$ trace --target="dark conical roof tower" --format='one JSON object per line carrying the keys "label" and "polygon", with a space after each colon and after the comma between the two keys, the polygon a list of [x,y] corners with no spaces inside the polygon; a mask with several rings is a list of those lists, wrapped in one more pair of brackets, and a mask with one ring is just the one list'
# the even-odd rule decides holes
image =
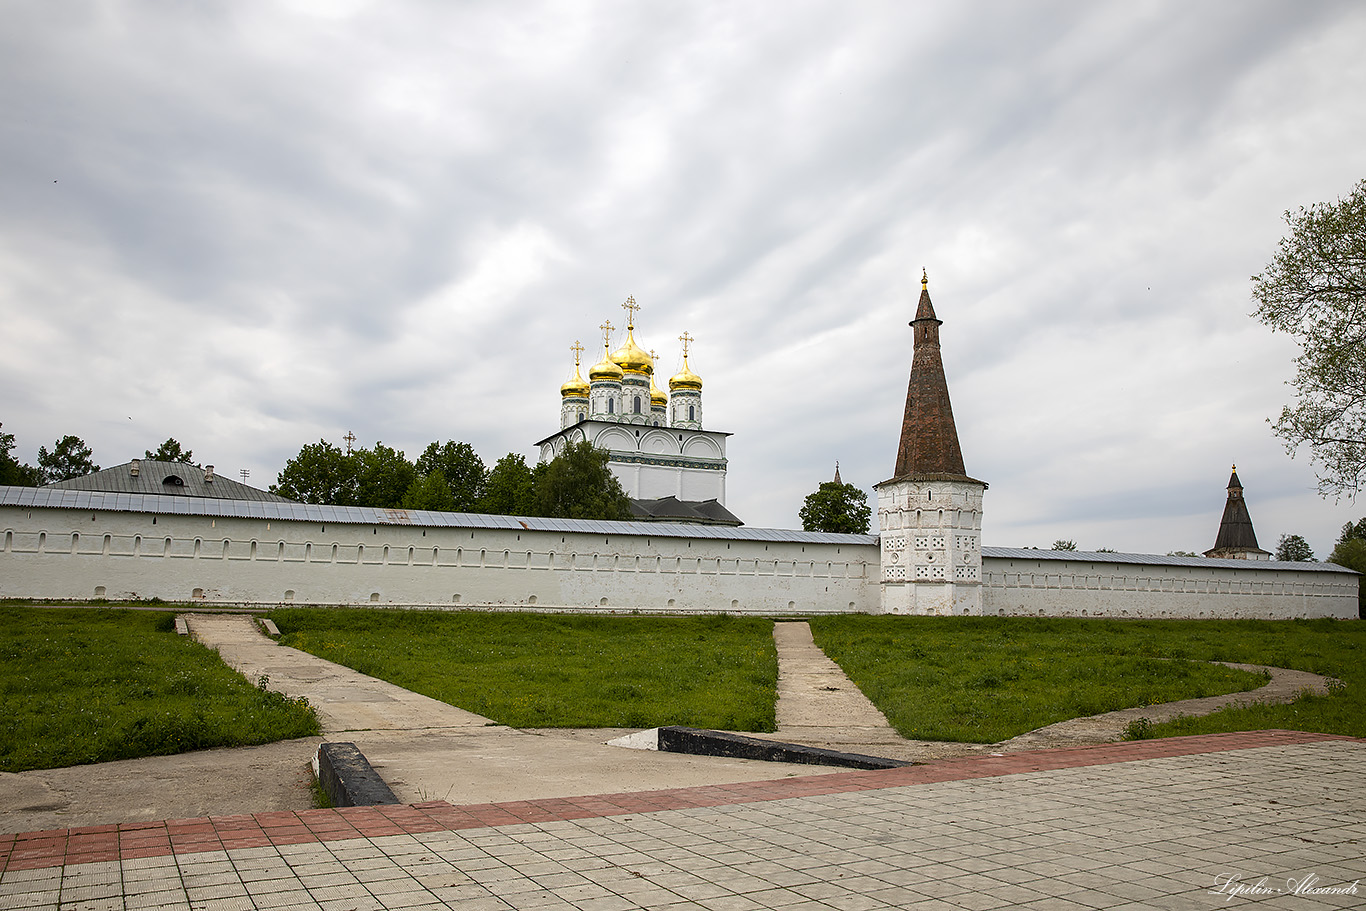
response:
{"label": "dark conical roof tower", "polygon": [[940,351],[939,328],[942,323],[936,316],[928,291],[927,273],[922,272],[922,288],[915,318],[910,324],[914,331],[914,353],[894,476],[891,480],[936,478],[974,480],[966,476],[962,453],[956,429]]}
{"label": "dark conical roof tower", "polygon": [[1205,553],[1206,557],[1245,559],[1259,559],[1270,553],[1259,548],[1252,523],[1243,494],[1243,489],[1234,465],[1228,485],[1228,496],[1214,547]]}

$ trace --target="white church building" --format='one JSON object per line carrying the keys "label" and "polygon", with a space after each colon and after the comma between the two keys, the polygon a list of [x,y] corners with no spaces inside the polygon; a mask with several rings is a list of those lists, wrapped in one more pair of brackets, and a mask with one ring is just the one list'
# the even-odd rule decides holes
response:
{"label": "white church building", "polygon": [[582,380],[580,358],[583,347],[576,341],[574,376],[561,387],[560,430],[537,443],[542,461],[550,461],[572,443],[586,441],[609,453],[609,466],[633,502],[633,512],[638,519],[736,526],[742,522],[726,509],[726,432],[703,429],[702,378],[689,369],[688,358],[691,338],[686,331],[682,336],[683,369],[669,379],[667,394],[655,384],[656,356],[641,349],[635,340],[635,314],[640,308],[631,297],[622,306],[627,312],[627,335],[621,347],[611,351],[611,321],[603,323],[603,359],[589,368],[589,381]]}
{"label": "white church building", "polygon": [[[654,361],[634,341],[634,301],[628,301],[627,342],[611,353],[609,328],[604,325],[604,359],[561,388],[561,429],[539,443],[543,459],[581,438],[603,447],[635,503],[673,502],[644,521],[613,522],[310,505],[282,500],[188,466],[139,460],[77,480],[41,488],[0,487],[0,597],[80,601],[149,599],[266,607],[282,604],[405,606],[444,609],[746,614],[780,616],[843,613],[1150,618],[1357,618],[1359,574],[1334,564],[1279,562],[1260,558],[1236,472],[1212,556],[1190,557],[1030,550],[982,546],[980,534],[987,484],[966,474],[939,352],[940,326],[924,279],[912,326],[914,356],[893,475],[877,485],[880,536],[743,527],[724,519],[726,434],[702,428],[701,381],[685,362],[666,395],[654,384]],[[687,522],[658,521],[674,507]],[[710,525],[700,508],[719,507]]]}

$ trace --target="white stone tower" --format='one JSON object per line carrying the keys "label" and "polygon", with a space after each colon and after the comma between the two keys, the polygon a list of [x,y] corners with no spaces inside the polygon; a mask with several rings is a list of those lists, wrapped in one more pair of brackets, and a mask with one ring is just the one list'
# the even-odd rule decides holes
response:
{"label": "white stone tower", "polygon": [[644,425],[650,423],[651,410],[650,389],[653,370],[653,363],[649,355],[636,344],[633,334],[635,312],[640,309],[632,295],[622,306],[628,313],[627,337],[620,348],[611,354],[610,359],[621,368],[623,375],[621,391],[621,422]]}
{"label": "white stone tower", "polygon": [[575,373],[573,378],[561,386],[562,405],[561,410],[561,429],[586,420],[588,415],[590,400],[590,385],[581,378],[580,371],[580,364],[583,347],[577,339],[571,348],[575,353]]}
{"label": "white stone tower", "polygon": [[701,398],[702,382],[701,378],[690,370],[688,363],[688,351],[690,343],[695,340],[686,331],[679,337],[683,344],[683,369],[669,380],[670,392],[669,404],[670,412],[670,426],[682,428],[702,429],[702,402]]}
{"label": "white stone tower", "polygon": [[612,359],[610,353],[610,338],[613,327],[609,320],[600,326],[604,334],[604,358],[589,369],[590,393],[590,418],[596,420],[618,421],[622,418],[620,413],[623,379],[623,371]]}
{"label": "white stone tower", "polygon": [[884,613],[935,615],[980,615],[982,611],[981,585],[982,569],[980,538],[984,482],[966,476],[940,353],[939,326],[927,289],[928,279],[925,273],[915,319],[910,324],[914,331],[914,354],[894,477],[876,485],[881,543],[881,605]]}

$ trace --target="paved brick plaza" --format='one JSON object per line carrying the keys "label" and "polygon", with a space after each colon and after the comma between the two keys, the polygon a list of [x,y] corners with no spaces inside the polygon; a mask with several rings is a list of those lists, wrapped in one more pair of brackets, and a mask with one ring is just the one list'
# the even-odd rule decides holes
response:
{"label": "paved brick plaza", "polygon": [[[465,807],[432,802],[405,807],[305,811],[0,836],[0,909],[420,909],[554,909],[707,908],[715,911],[896,908],[1167,909],[1236,907],[1253,900],[1293,909],[1362,908],[1363,893],[1294,895],[1287,879],[1337,888],[1366,877],[1366,741],[1312,734],[1258,731],[975,758],[896,769],[685,789]],[[1241,886],[1283,891],[1259,896],[1216,891],[1231,878]]]}

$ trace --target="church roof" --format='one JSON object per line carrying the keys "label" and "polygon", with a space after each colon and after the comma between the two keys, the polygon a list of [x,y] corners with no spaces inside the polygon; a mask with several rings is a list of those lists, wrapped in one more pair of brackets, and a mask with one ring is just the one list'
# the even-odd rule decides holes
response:
{"label": "church roof", "polygon": [[926,478],[973,481],[966,474],[941,357],[939,339],[939,326],[943,323],[936,316],[927,288],[927,276],[922,279],[922,287],[915,318],[910,324],[914,331],[914,353],[894,476],[891,480]]}
{"label": "church roof", "polygon": [[738,526],[745,524],[715,499],[703,501],[682,501],[673,496],[654,499],[631,499],[631,510],[634,518],[641,521],[672,521],[713,525]]}
{"label": "church roof", "polygon": [[94,491],[113,493],[140,494],[269,502],[293,502],[263,490],[212,473],[212,465],[206,469],[188,463],[139,459],[81,477],[46,485],[44,489]]}

